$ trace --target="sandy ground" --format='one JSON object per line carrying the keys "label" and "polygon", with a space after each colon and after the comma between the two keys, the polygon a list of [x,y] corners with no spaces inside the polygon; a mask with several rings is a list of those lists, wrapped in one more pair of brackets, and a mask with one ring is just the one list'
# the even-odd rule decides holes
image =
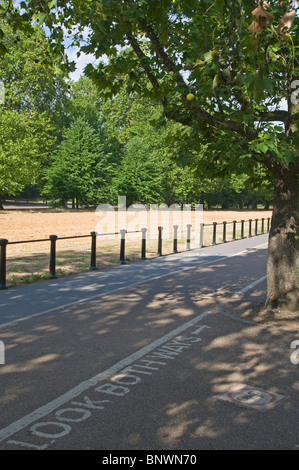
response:
{"label": "sandy ground", "polygon": [[[201,214],[196,212],[175,220],[177,213],[171,216],[166,212],[161,217],[167,216],[162,220],[152,215],[146,220],[138,213],[125,214],[127,217],[126,221],[122,220],[124,213],[117,217],[117,212],[107,213],[83,210],[19,210],[15,209],[0,211],[0,238],[7,239],[10,243],[7,248],[7,257],[6,278],[8,286],[13,286],[20,283],[43,279],[49,277],[49,261],[50,247],[49,236],[53,234],[60,238],[87,235],[94,231],[106,235],[97,237],[97,257],[96,264],[99,269],[119,263],[120,255],[120,235],[107,235],[118,231],[122,228],[133,231],[139,230],[139,233],[127,233],[126,238],[126,262],[137,261],[141,258],[141,238],[140,227],[148,226],[146,252],[147,259],[157,256],[158,236],[157,226],[163,226],[163,254],[169,254],[173,252],[173,222],[184,228],[184,232],[179,229],[177,247],[179,251],[185,251],[187,247],[187,223],[192,223],[190,248],[199,247],[199,234],[200,222],[205,223],[204,234],[204,246],[211,245],[212,239],[213,221],[219,223],[237,221],[237,238],[240,238],[240,220],[244,221],[271,217],[271,211],[205,211]],[[84,271],[89,269],[91,252],[91,236],[83,238],[57,240],[56,247],[56,275],[61,276]],[[222,243],[222,224],[217,231],[217,243]],[[232,224],[228,224],[227,229],[227,240],[232,239]],[[46,241],[15,244],[13,242],[40,240]],[[249,226],[245,224],[245,237]],[[167,232],[167,222],[170,228]]]}
{"label": "sandy ground", "polygon": [[[47,210],[37,211],[24,211],[13,210],[9,211],[0,211],[0,238],[6,238],[11,242],[16,241],[40,239],[49,237],[53,233],[59,237],[83,235],[90,234],[91,231],[96,231],[100,218],[94,211],[51,211]],[[234,220],[239,221],[265,217],[263,218],[271,217],[272,212],[260,210],[258,211],[203,211],[203,220],[204,224],[219,223],[225,221],[230,222]]]}

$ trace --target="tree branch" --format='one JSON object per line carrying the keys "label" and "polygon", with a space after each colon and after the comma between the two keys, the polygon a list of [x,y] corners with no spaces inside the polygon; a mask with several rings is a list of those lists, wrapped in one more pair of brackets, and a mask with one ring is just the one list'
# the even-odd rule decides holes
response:
{"label": "tree branch", "polygon": [[256,139],[258,134],[256,130],[234,121],[226,120],[228,121],[221,120],[212,115],[195,103],[188,101],[186,97],[189,91],[188,87],[178,69],[178,66],[173,62],[164,49],[152,27],[147,22],[145,19],[141,19],[140,24],[150,40],[158,56],[168,72],[172,72],[179,88],[183,90],[182,93],[185,105],[194,116],[208,124],[220,130],[226,130],[235,132],[245,137],[250,140]]}
{"label": "tree branch", "polygon": [[[185,106],[193,116],[207,124],[220,130],[223,130],[235,132],[245,137],[250,141],[258,137],[258,132],[254,129],[237,122],[229,120],[222,120],[205,111],[202,107],[193,102],[188,101],[186,97],[189,92],[189,88],[181,74],[178,66],[169,56],[166,52],[157,35],[151,25],[147,22],[145,18],[141,18],[139,21],[140,26],[146,34],[152,45],[158,57],[168,72],[172,73],[178,87],[181,91]],[[156,77],[152,73],[150,66],[145,62],[146,56],[140,48],[138,43],[131,33],[127,33],[127,36],[134,51],[139,58],[144,60],[142,64],[154,89],[159,89],[159,84]],[[165,109],[167,102],[165,98],[164,100],[163,106],[168,116],[174,116],[173,112]],[[133,9],[134,5],[132,0],[128,0]],[[174,119],[181,123],[183,122],[178,119]]]}
{"label": "tree branch", "polygon": [[142,63],[142,66],[147,74],[148,78],[150,81],[154,89],[159,89],[159,84],[157,79],[153,74],[151,70],[151,67],[147,64],[146,60],[147,58],[143,51],[141,49],[138,43],[138,42],[131,32],[128,32],[127,35],[128,40],[135,53]]}
{"label": "tree branch", "polygon": [[283,110],[276,110],[278,111],[268,112],[264,112],[266,113],[261,112],[257,117],[260,121],[264,121],[268,122],[275,121],[283,122],[284,124],[287,122],[289,115],[289,114],[287,111]]}
{"label": "tree branch", "polygon": [[178,86],[186,90],[186,93],[188,93],[188,87],[179,71],[179,67],[174,63],[165,51],[161,43],[160,42],[158,37],[151,26],[147,22],[145,19],[141,19],[140,24],[146,33],[152,44],[158,56],[168,72],[172,72],[173,73]]}
{"label": "tree branch", "polygon": [[[152,72],[151,68],[147,62],[147,58],[145,54],[140,47],[137,40],[131,32],[127,33],[127,38],[129,42],[135,53],[140,60],[143,68],[147,75],[150,82],[155,90],[160,90],[160,85],[156,76]],[[192,124],[192,120],[181,116],[181,110],[173,105],[171,105],[171,110],[169,109],[167,97],[166,99],[165,97],[161,99],[161,103],[163,107],[164,111],[165,117],[186,126],[190,127]]]}
{"label": "tree branch", "polygon": [[192,104],[193,103],[187,103],[186,106],[190,108],[192,113],[200,119],[211,126],[216,128],[220,130],[230,131],[235,132],[245,137],[250,141],[256,139],[258,136],[258,132],[254,129],[248,126],[242,124],[238,122],[230,120],[222,120],[210,114],[200,107]]}

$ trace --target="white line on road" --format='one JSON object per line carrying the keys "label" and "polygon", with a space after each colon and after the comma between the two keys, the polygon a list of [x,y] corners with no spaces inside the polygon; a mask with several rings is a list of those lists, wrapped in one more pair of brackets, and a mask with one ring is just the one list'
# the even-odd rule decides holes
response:
{"label": "white line on road", "polygon": [[[223,315],[229,318],[236,320],[245,324],[253,325],[257,325],[256,323],[233,315],[224,311],[223,306],[229,302],[229,299],[218,304],[217,307],[218,311]],[[265,280],[267,277],[267,275],[265,275],[253,282],[246,286],[235,294],[231,296],[231,300],[237,298],[241,295],[254,287]]]}
{"label": "white line on road", "polygon": [[258,279],[242,289],[231,297],[234,298],[238,297],[244,293],[251,289],[261,282],[265,280],[267,277],[267,275],[264,276]]}
{"label": "white line on road", "polygon": [[192,319],[158,339],[129,356],[121,360],[111,367],[95,376],[81,383],[64,394],[45,405],[39,408],[4,428],[0,432],[0,442],[11,436],[29,425],[51,413],[62,405],[70,401],[92,387],[93,387],[110,376],[118,372],[163,344],[170,339],[175,337],[187,329],[193,326],[211,313],[207,311]]}

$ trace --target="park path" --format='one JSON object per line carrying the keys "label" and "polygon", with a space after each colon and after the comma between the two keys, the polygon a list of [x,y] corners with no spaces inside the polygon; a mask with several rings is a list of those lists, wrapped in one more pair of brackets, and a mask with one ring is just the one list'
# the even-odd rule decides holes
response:
{"label": "park path", "polygon": [[89,449],[121,451],[158,450],[187,451],[191,454],[203,449],[295,449],[299,443],[298,428],[298,367],[290,362],[290,344],[294,339],[294,332],[258,325],[223,313],[222,305],[236,295],[246,302],[256,302],[256,294],[265,290],[266,260],[267,256],[266,235],[254,238],[104,270],[20,287],[1,293],[0,298],[1,319],[0,338],[5,344],[5,364],[0,366],[0,449]]}
{"label": "park path", "polygon": [[[212,263],[235,255],[240,252],[252,249],[267,242],[268,235],[261,235],[257,237],[248,238],[225,244],[207,247],[203,249],[196,249],[153,259],[119,266],[115,266],[103,269],[51,280],[41,281],[27,285],[22,285],[0,292],[0,326],[29,316],[41,314],[59,308],[63,308],[72,304],[88,300],[155,279],[162,278],[183,270],[187,270],[193,267]],[[244,269],[244,279],[252,279],[247,274]]]}

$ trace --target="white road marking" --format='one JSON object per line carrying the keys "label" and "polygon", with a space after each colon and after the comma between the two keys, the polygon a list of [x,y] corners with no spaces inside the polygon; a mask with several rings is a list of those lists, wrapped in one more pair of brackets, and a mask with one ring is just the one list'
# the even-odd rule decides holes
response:
{"label": "white road marking", "polygon": [[244,293],[251,289],[261,282],[265,280],[267,277],[267,275],[264,276],[258,279],[242,289],[231,297],[234,298],[238,297]]}
{"label": "white road marking", "polygon": [[22,429],[46,416],[64,404],[70,401],[95,385],[120,371],[125,367],[133,363],[166,342],[170,339],[175,337],[187,329],[193,326],[209,314],[209,312],[205,312],[192,319],[158,339],[129,356],[121,360],[111,367],[95,376],[81,383],[64,394],[45,405],[39,408],[4,428],[0,432],[0,442],[11,436]]}
{"label": "white road marking", "polygon": [[[218,311],[223,315],[234,320],[236,320],[245,324],[256,326],[256,322],[255,322],[241,318],[232,314],[228,313],[223,310],[223,306],[229,302],[229,299],[218,304],[217,307]],[[246,286],[235,294],[231,296],[231,299],[237,298],[242,294],[246,292],[263,281],[268,277],[264,276]]]}
{"label": "white road marking", "polygon": [[219,303],[217,306],[217,308],[220,314],[233,320],[249,325],[253,326],[257,326],[259,325],[255,322],[248,320],[239,317],[224,311],[223,306],[224,305],[230,301],[226,301],[226,302]]}

